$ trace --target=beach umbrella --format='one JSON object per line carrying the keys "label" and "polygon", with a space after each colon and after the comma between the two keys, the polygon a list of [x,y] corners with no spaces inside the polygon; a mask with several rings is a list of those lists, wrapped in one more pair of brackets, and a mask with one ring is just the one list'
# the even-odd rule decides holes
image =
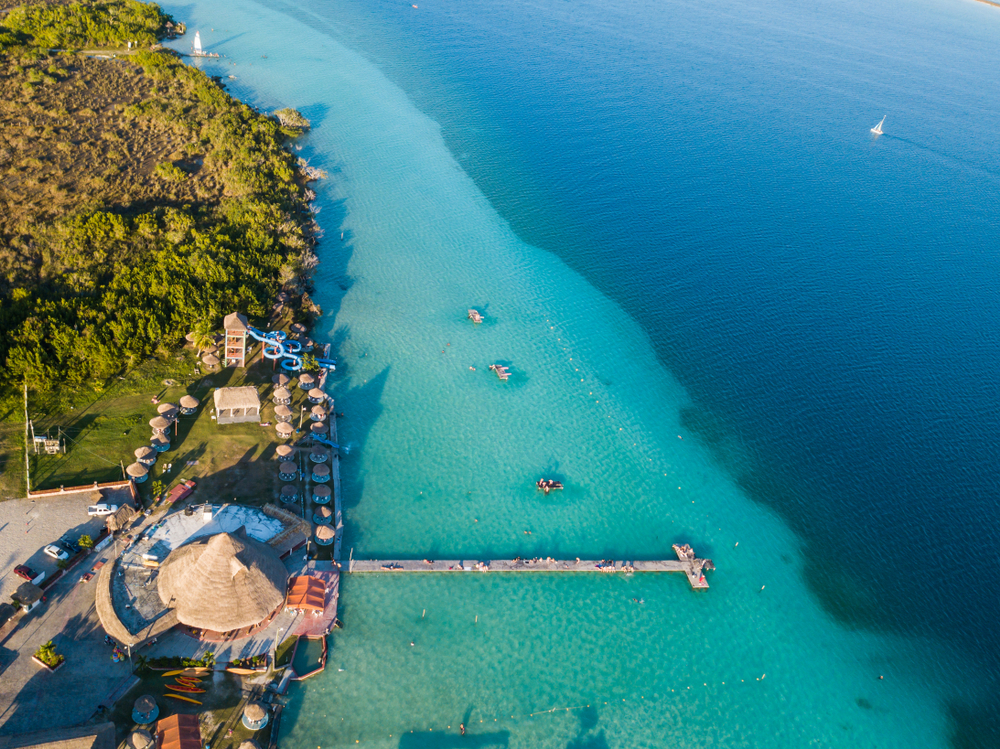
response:
{"label": "beach umbrella", "polygon": [[320,545],[326,546],[330,544],[336,539],[336,530],[329,525],[318,525],[315,529],[315,535],[317,543]]}
{"label": "beach umbrella", "polygon": [[295,323],[290,326],[290,332],[297,334],[306,333],[306,326],[301,323]]}
{"label": "beach umbrella", "polygon": [[317,422],[310,425],[310,431],[313,435],[318,436],[322,436],[326,435],[329,431],[328,427],[325,423]]}
{"label": "beach umbrella", "polygon": [[281,488],[280,495],[282,501],[287,502],[291,502],[295,500],[297,496],[297,489],[295,485],[291,484],[286,484]]}
{"label": "beach umbrella", "polygon": [[307,391],[312,389],[315,382],[315,377],[307,372],[306,373],[302,373],[298,376],[299,388]]}
{"label": "beach umbrella", "polygon": [[159,434],[154,434],[150,442],[151,446],[159,453],[164,452],[170,448],[170,441],[165,435]]}
{"label": "beach umbrella", "polygon": [[282,402],[286,403],[290,402],[292,395],[290,390],[284,386],[279,386],[274,389],[273,397],[276,402]]}
{"label": "beach umbrella", "polygon": [[294,426],[293,428],[289,422],[279,422],[276,426],[276,431],[279,437],[287,439],[293,435],[294,431]]}
{"label": "beach umbrella", "polygon": [[276,417],[284,421],[286,421],[291,418],[293,412],[291,410],[288,406],[283,404],[275,406],[275,413]]}
{"label": "beach umbrella", "polygon": [[281,387],[287,386],[291,379],[287,375],[283,374],[277,374],[272,377],[272,382],[277,385]]}
{"label": "beach umbrella", "polygon": [[209,354],[202,357],[202,362],[206,365],[210,367],[214,367],[220,364],[220,359],[213,354]]}
{"label": "beach umbrella", "polygon": [[320,505],[314,510],[313,519],[317,524],[326,525],[331,523],[332,513],[331,509],[325,505]]}
{"label": "beach umbrella", "polygon": [[149,422],[150,427],[155,431],[160,432],[166,431],[172,425],[172,420],[161,415],[153,418]]}
{"label": "beach umbrella", "polygon": [[258,730],[266,726],[268,719],[268,715],[265,709],[260,703],[252,702],[247,705],[243,712],[242,721],[243,725],[249,729],[254,730]]}
{"label": "beach umbrella", "polygon": [[298,468],[295,463],[290,461],[286,461],[281,463],[279,467],[279,473],[289,475],[298,473]]}
{"label": "beach umbrella", "polygon": [[329,451],[324,447],[320,445],[315,445],[310,452],[310,459],[315,463],[320,463],[325,462],[329,459],[330,455]]}
{"label": "beach umbrella", "polygon": [[279,445],[276,449],[276,454],[278,458],[286,459],[294,453],[294,448],[288,445]]}
{"label": "beach umbrella", "polygon": [[126,467],[126,472],[129,477],[136,479],[141,479],[146,477],[148,473],[148,468],[137,462]]}
{"label": "beach umbrella", "polygon": [[316,503],[323,504],[329,502],[332,491],[330,486],[324,484],[320,484],[313,487],[312,491],[313,499]]}

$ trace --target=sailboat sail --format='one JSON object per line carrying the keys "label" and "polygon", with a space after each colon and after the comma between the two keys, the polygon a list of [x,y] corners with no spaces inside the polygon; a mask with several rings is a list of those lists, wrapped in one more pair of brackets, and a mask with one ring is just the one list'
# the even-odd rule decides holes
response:
{"label": "sailboat sail", "polygon": [[193,48],[193,52],[198,55],[203,54],[203,50],[200,37],[200,32],[196,31],[194,39]]}
{"label": "sailboat sail", "polygon": [[880,122],[876,126],[871,129],[871,132],[877,134],[881,134],[883,133],[882,129],[882,125],[887,117],[884,116]]}

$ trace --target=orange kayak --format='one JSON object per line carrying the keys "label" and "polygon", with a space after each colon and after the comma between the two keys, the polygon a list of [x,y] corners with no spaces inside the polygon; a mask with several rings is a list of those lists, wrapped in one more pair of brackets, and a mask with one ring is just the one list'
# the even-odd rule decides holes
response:
{"label": "orange kayak", "polygon": [[203,705],[200,701],[190,698],[179,695],[169,693],[164,696],[184,701],[198,705]]}
{"label": "orange kayak", "polygon": [[175,691],[189,693],[205,693],[206,690],[190,686],[184,685],[174,685],[168,684],[165,688]]}

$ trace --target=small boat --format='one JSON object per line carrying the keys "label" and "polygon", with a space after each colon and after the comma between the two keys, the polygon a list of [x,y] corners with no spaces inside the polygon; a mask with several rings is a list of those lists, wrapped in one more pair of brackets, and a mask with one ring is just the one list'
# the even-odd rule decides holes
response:
{"label": "small boat", "polygon": [[498,364],[489,364],[489,369],[495,372],[501,381],[506,381],[510,377],[510,373],[508,367]]}
{"label": "small boat", "polygon": [[883,134],[882,125],[886,119],[885,115],[882,119],[875,127],[871,128],[871,132],[874,134],[879,135]]}
{"label": "small boat", "polygon": [[191,676],[201,676],[206,674],[211,670],[206,667],[192,667],[185,669],[168,671],[161,674],[164,678],[178,675]]}
{"label": "small boat", "polygon": [[546,494],[553,490],[561,490],[564,488],[562,483],[558,481],[545,479],[538,479],[535,486]]}
{"label": "small boat", "polygon": [[468,309],[468,319],[472,320],[473,322],[478,324],[483,322],[483,317],[477,310],[473,309]]}
{"label": "small boat", "polygon": [[175,691],[187,693],[205,693],[206,690],[191,686],[181,685],[176,685],[168,684],[165,688]]}
{"label": "small boat", "polygon": [[167,693],[164,696],[198,705],[203,705],[200,701],[180,695]]}
{"label": "small boat", "polygon": [[200,37],[200,32],[196,31],[192,47],[191,55],[195,57],[206,57],[219,58],[219,53],[209,53],[204,51]]}
{"label": "small boat", "polygon": [[188,686],[195,686],[201,683],[201,679],[191,677],[177,676],[176,678],[176,682],[183,685]]}

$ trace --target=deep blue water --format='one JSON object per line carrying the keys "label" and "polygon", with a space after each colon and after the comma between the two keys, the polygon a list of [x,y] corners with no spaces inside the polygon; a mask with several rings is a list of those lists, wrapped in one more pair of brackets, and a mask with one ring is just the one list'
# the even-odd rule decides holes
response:
{"label": "deep blue water", "polygon": [[[996,506],[1000,477],[997,365],[1000,355],[996,200],[1000,159],[994,144],[1000,100],[996,75],[1000,13],[987,6],[958,2],[827,3],[759,2],[431,2],[414,11],[405,3],[352,4],[379,34],[354,40],[437,121],[454,154],[524,240],[554,252],[629,311],[649,333],[660,359],[696,398],[687,420],[753,497],[780,513],[807,545],[810,581],[823,603],[847,624],[955,639],[996,664],[1000,652],[992,631],[1000,573]],[[461,111],[440,90],[466,93]],[[884,137],[868,132],[887,113]]]}
{"label": "deep blue water", "polygon": [[[453,153],[525,241],[552,251],[623,306],[648,332],[658,356],[696,399],[686,420],[753,498],[778,512],[803,540],[809,585],[826,609],[845,625],[953,640],[997,674],[998,554],[1000,300],[996,235],[1000,156],[994,145],[1000,99],[997,75],[1000,11],[964,2],[627,2],[423,1],[416,13],[405,3],[349,4],[370,25],[351,25],[354,41],[438,123]],[[956,714],[996,708],[956,701]],[[875,139],[867,131],[885,113],[885,136]],[[465,106],[456,112],[454,91],[464,92]]]}

